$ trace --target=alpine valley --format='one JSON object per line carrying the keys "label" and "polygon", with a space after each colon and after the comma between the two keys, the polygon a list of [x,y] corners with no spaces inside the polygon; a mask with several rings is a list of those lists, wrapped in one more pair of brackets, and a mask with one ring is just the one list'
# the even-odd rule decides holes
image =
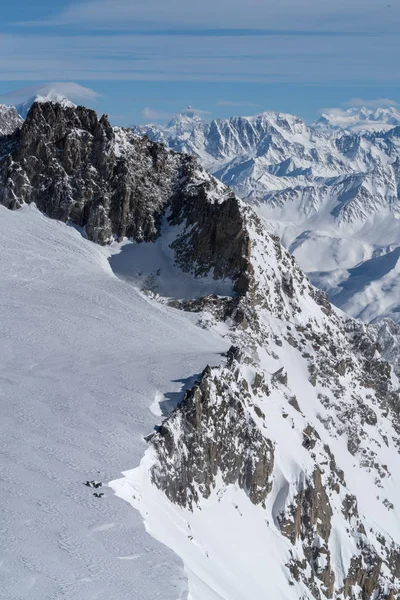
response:
{"label": "alpine valley", "polygon": [[[397,129],[381,132],[346,132],[325,120],[310,128],[296,118],[278,114],[206,123],[187,113],[164,130],[151,130],[164,144],[111,125],[87,108],[45,101],[33,103],[26,118],[0,138],[1,349],[0,498],[6,519],[0,520],[1,592],[7,600],[326,600],[398,600],[400,593],[400,406],[395,324],[385,320],[386,334],[332,306],[325,292],[315,288],[276,234],[300,261],[326,287],[341,284],[350,268],[368,269],[368,261],[396,257],[397,189]],[[209,175],[194,154],[218,176]],[[377,234],[385,229],[385,247]],[[323,263],[335,248],[331,264]],[[384,284],[382,271],[375,287]]]}

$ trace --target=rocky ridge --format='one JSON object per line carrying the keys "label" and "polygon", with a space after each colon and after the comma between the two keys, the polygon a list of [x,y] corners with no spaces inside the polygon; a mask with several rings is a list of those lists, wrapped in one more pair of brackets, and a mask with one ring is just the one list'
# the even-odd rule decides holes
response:
{"label": "rocky ridge", "polygon": [[[276,237],[271,237],[254,211],[236,198],[232,191],[207,174],[193,158],[168,152],[161,146],[123,130],[111,128],[105,116],[99,120],[93,111],[44,103],[33,106],[21,130],[1,140],[0,186],[1,202],[11,209],[32,201],[50,217],[72,222],[85,229],[87,236],[100,244],[127,236],[139,244],[152,243],[173,230],[170,245],[177,267],[197,278],[232,279],[233,295],[160,300],[179,308],[197,313],[199,326],[223,332],[233,346],[219,366],[207,366],[197,382],[149,438],[150,448],[132,483],[129,477],[111,484],[118,493],[127,486],[132,503],[140,509],[149,528],[168,545],[172,540],[151,527],[158,510],[166,511],[173,526],[178,514],[188,521],[189,533],[177,526],[175,534],[194,547],[200,578],[212,577],[212,566],[223,560],[222,549],[203,550],[211,542],[206,527],[218,503],[229,513],[229,492],[236,489],[240,499],[229,525],[235,531],[251,510],[257,528],[252,535],[264,539],[273,534],[279,558],[259,556],[250,569],[224,562],[226,570],[238,569],[242,580],[259,580],[261,570],[271,562],[286,580],[285,599],[309,599],[394,600],[400,593],[400,530],[396,517],[399,499],[396,476],[399,466],[400,433],[398,382],[389,363],[383,361],[375,330],[336,313],[323,292],[315,289]],[[201,533],[190,533],[190,521],[196,517],[203,524]],[[271,588],[262,576],[260,584],[266,597]],[[252,547],[240,538],[244,553],[252,555]],[[186,560],[185,545],[174,549]],[[152,502],[153,490],[158,490],[157,504]],[[243,600],[239,593],[229,600]]]}
{"label": "rocky ridge", "polygon": [[[193,389],[187,392],[182,403],[149,439],[155,453],[152,465],[147,468],[155,485],[164,491],[170,501],[194,511],[206,511],[203,500],[215,496],[222,498],[228,485],[237,485],[288,541],[288,581],[293,585],[298,598],[396,598],[400,591],[399,569],[400,555],[399,538],[377,528],[364,500],[362,510],[358,507],[360,491],[354,484],[354,468],[370,481],[368,494],[375,492],[375,500],[389,515],[396,507],[396,496],[386,497],[394,471],[382,459],[382,450],[397,463],[400,439],[399,398],[396,379],[392,375],[391,368],[381,357],[374,331],[355,321],[337,316],[322,293],[314,290],[279,242],[265,235],[256,217],[243,209],[250,238],[252,275],[249,290],[237,302],[229,335],[234,343],[225,366],[207,368]],[[348,561],[338,569],[338,555],[344,547],[352,548]],[[285,472],[286,453],[297,463],[296,473]],[[305,374],[300,375],[297,361],[303,364]],[[282,432],[277,420],[283,423]]]}

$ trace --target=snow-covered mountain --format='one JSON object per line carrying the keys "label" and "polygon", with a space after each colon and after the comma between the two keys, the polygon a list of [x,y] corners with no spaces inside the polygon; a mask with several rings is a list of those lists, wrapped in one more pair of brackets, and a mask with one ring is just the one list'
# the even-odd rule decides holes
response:
{"label": "snow-covered mountain", "polygon": [[400,125],[400,113],[395,107],[391,106],[386,108],[381,108],[371,109],[363,107],[359,108],[353,107],[347,110],[333,109],[324,111],[316,124],[318,126],[344,129],[356,133],[370,131],[386,131]]}
{"label": "snow-covered mountain", "polygon": [[54,81],[40,84],[36,84],[9,91],[0,95],[0,104],[10,105],[16,107],[18,113],[22,118],[26,118],[30,108],[35,102],[53,102],[71,106],[76,104],[94,102],[100,95],[94,90],[74,82],[62,81]]}
{"label": "snow-covered mountain", "polygon": [[17,104],[15,108],[20,116],[25,119],[29,111],[33,104],[38,103],[45,103],[49,102],[51,103],[60,104],[66,107],[73,107],[76,105],[65,96],[61,94],[55,90],[50,90],[43,93],[37,93],[23,101]]}
{"label": "snow-covered mountain", "polygon": [[0,137],[12,134],[14,131],[22,126],[23,120],[19,115],[17,109],[12,106],[8,106],[0,104]]}
{"label": "snow-covered mountain", "polygon": [[[162,142],[170,148],[196,155],[206,167],[267,219],[270,230],[278,234],[285,245],[318,285],[329,292],[331,299],[350,314],[370,320],[386,315],[399,320],[400,306],[396,289],[396,248],[400,247],[399,207],[400,155],[400,127],[384,131],[356,133],[335,127],[322,126],[321,121],[311,127],[297,117],[280,113],[264,113],[254,117],[236,117],[209,122],[183,114],[165,127],[136,127],[135,131]],[[381,118],[389,125],[397,123],[395,109],[369,111],[352,109],[345,113],[356,123],[377,124]],[[358,275],[360,267],[363,273],[362,282]]]}
{"label": "snow-covered mountain", "polygon": [[[270,236],[260,218],[227,187],[207,173],[194,158],[169,152],[160,145],[110,125],[90,110],[46,103],[33,105],[20,132],[1,142],[0,163],[0,218],[2,331],[1,468],[1,503],[7,518],[0,520],[2,591],[9,600],[76,600],[150,598],[204,600],[396,600],[400,592],[399,468],[400,464],[399,382],[383,351],[394,364],[396,329],[379,332],[333,309],[324,293],[314,288],[276,237]],[[88,480],[112,482],[96,489],[81,484]]]}

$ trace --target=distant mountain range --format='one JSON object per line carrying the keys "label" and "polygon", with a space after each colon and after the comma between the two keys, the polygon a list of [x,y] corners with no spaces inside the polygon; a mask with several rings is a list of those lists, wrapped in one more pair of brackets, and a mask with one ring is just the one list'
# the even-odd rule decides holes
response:
{"label": "distant mountain range", "polygon": [[257,213],[267,219],[269,229],[280,236],[284,244],[295,256],[314,282],[329,293],[333,301],[350,314],[370,321],[385,315],[400,320],[400,283],[397,275],[400,269],[397,258],[400,244],[400,113],[393,108],[371,110],[353,108],[346,111],[327,111],[314,125],[308,125],[296,116],[269,111],[253,117],[235,117],[207,122],[188,109],[165,126],[152,125],[135,127],[135,132],[161,142],[175,151],[183,151],[197,156],[205,167],[235,191],[242,199],[256,207]]}
{"label": "distant mountain range", "polygon": [[370,131],[383,131],[388,130],[400,124],[400,112],[394,107],[370,109],[368,108],[358,108],[354,107],[345,111],[340,109],[329,109],[323,112],[320,118],[315,125],[322,127],[327,126],[333,128],[339,128],[349,130],[355,133]]}

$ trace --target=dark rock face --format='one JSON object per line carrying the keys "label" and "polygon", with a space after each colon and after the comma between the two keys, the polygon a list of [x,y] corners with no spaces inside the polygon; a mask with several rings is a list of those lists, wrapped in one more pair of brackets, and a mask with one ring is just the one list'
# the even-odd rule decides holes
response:
{"label": "dark rock face", "polygon": [[352,587],[358,585],[362,590],[362,597],[366,599],[371,598],[373,594],[378,588],[378,581],[382,565],[382,561],[377,554],[369,547],[367,556],[360,555],[360,556],[352,558],[348,575],[345,581],[344,590],[345,597],[352,597]]}
{"label": "dark rock face", "polygon": [[136,136],[129,131],[113,129],[104,115],[99,121],[95,112],[83,107],[66,107],[51,103],[36,103],[32,107],[21,129],[12,136],[0,142],[2,159],[0,163],[0,203],[11,209],[19,208],[23,203],[35,203],[39,209],[51,217],[65,222],[69,220],[85,229],[90,240],[103,244],[114,238],[129,237],[136,241],[154,241],[159,234],[162,217],[166,214],[171,225],[180,225],[182,230],[173,245],[177,262],[184,270],[193,272],[197,276],[206,275],[212,268],[214,278],[232,278],[237,293],[243,294],[248,290],[250,245],[239,203],[231,191],[206,173],[192,157],[169,152],[161,145]]}
{"label": "dark rock face", "polygon": [[188,391],[183,402],[171,416],[163,422],[157,433],[152,436],[151,441],[157,452],[158,462],[153,468],[152,476],[157,487],[164,490],[170,500],[180,505],[191,507],[202,497],[207,498],[215,486],[216,477],[220,473],[226,485],[236,483],[247,493],[253,504],[260,504],[265,500],[271,489],[271,476],[274,464],[274,452],[272,443],[263,436],[258,426],[246,413],[246,401],[249,396],[245,383],[235,380],[235,373],[231,369],[229,377],[225,371],[222,378],[218,369],[207,368],[196,386]]}
{"label": "dark rock face", "polygon": [[50,217],[65,221],[69,219],[81,227],[85,227],[89,238],[95,242],[106,243],[114,235],[118,237],[127,236],[139,240],[149,240],[156,236],[159,217],[172,191],[173,178],[177,173],[178,167],[171,154],[157,150],[157,146],[131,136],[127,151],[123,156],[119,151],[114,131],[105,116],[98,120],[96,113],[83,107],[72,108],[50,103],[36,103],[32,107],[22,128],[14,137],[15,145],[12,152],[2,161],[0,174],[1,180],[0,202],[10,208],[17,208],[23,203],[35,202],[38,207]]}
{"label": "dark rock face", "polygon": [[170,220],[171,224],[180,225],[185,222],[189,231],[176,242],[173,246],[178,264],[185,270],[195,264],[195,271],[196,275],[203,275],[213,268],[215,278],[224,278],[229,275],[235,280],[237,293],[243,295],[248,291],[250,284],[249,270],[251,249],[249,237],[246,230],[243,216],[236,196],[225,189],[222,193],[223,201],[210,202],[210,193],[215,193],[214,182],[197,185],[192,183],[196,178],[197,163],[189,157],[184,163],[181,171],[185,184],[175,193]]}
{"label": "dark rock face", "polygon": [[[294,546],[299,538],[303,546],[305,559],[301,561],[292,560],[288,566],[292,574],[297,581],[303,580],[313,595],[317,598],[321,597],[319,590],[321,586],[325,597],[332,599],[335,581],[335,576],[331,566],[331,554],[328,544],[331,531],[331,520],[333,515],[328,496],[322,483],[320,470],[316,469],[310,482],[296,497],[287,514],[283,515],[279,518],[282,534],[289,538]],[[310,575],[306,576],[307,564],[311,570]]]}
{"label": "dark rock face", "polygon": [[300,492],[293,505],[292,516],[295,518],[281,519],[281,529],[284,535],[288,537],[294,545],[298,538],[304,539],[315,531],[326,543],[330,538],[332,510],[330,506],[329,499],[322,484],[320,471],[318,469],[314,471],[312,482]]}

